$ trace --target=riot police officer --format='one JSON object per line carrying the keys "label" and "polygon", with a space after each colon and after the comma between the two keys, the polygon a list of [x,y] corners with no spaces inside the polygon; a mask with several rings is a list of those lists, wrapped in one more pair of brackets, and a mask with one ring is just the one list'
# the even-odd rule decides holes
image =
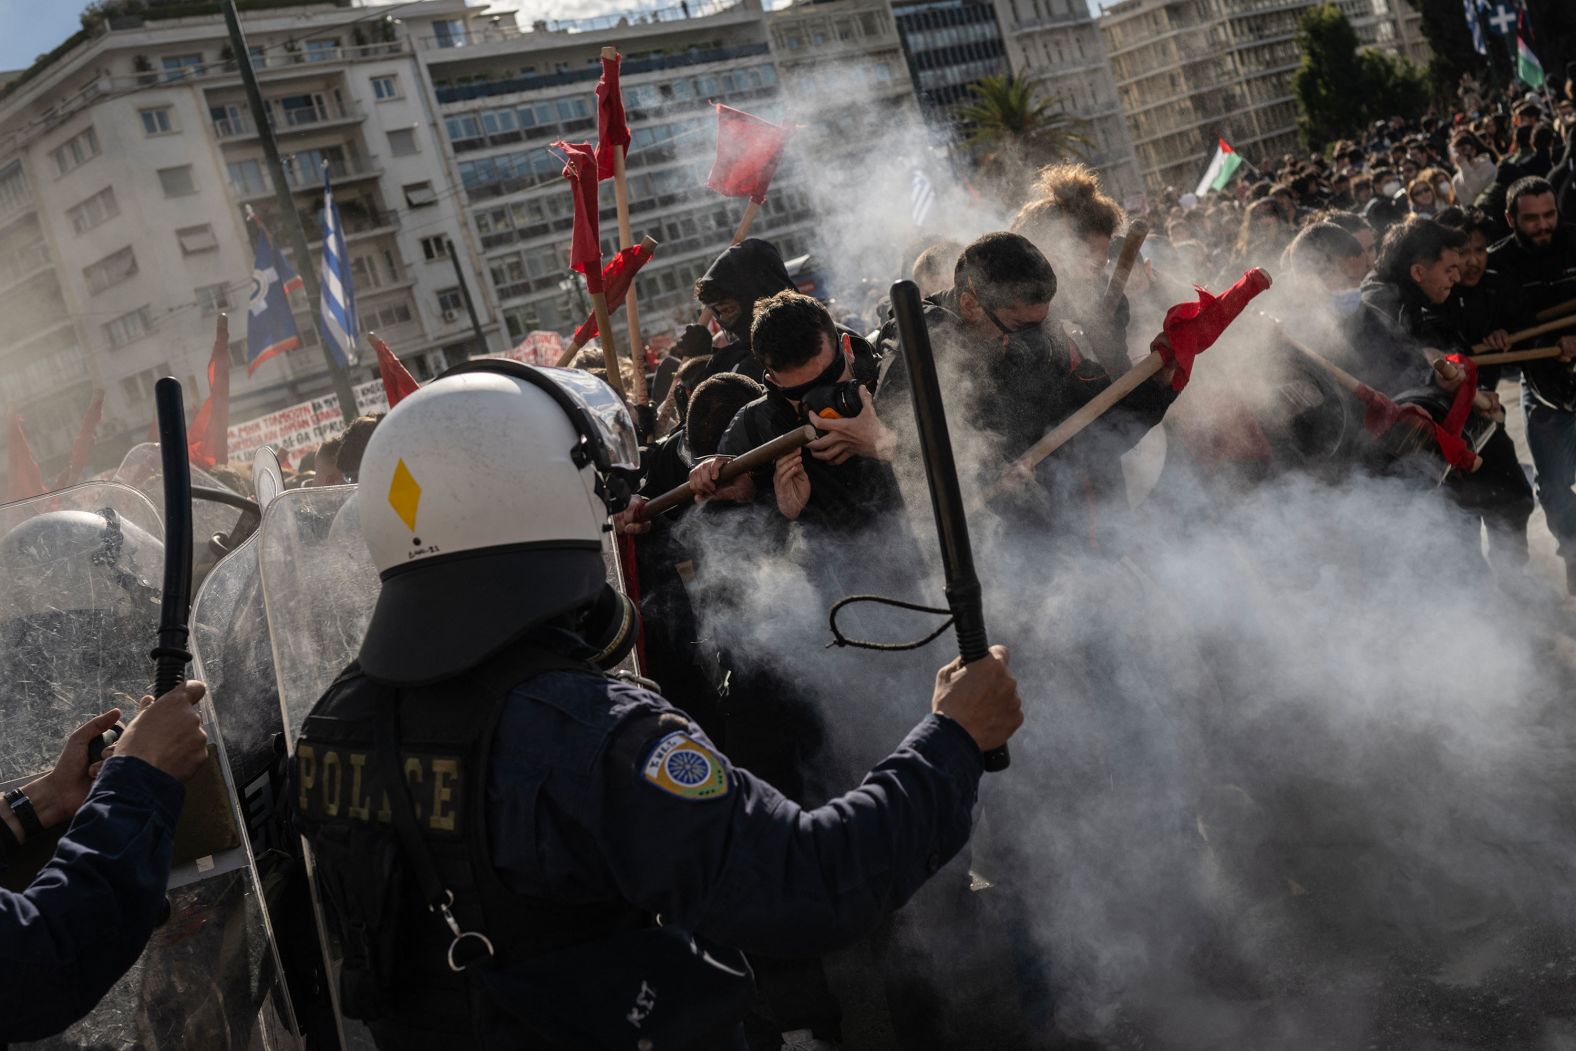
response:
{"label": "riot police officer", "polygon": [[332,940],[342,957],[341,1008],[368,1021],[380,1047],[736,1048],[751,981],[741,950],[806,956],[855,939],[908,897],[967,841],[984,751],[1006,742],[1023,718],[1003,649],[967,668],[953,662],[938,672],[931,712],[857,787],[817,810],[804,810],[724,757],[687,716],[641,682],[603,675],[627,653],[638,629],[631,604],[608,585],[600,540],[628,494],[624,472],[638,464],[633,424],[610,389],[587,375],[481,358],[456,367],[397,406],[373,436],[363,460],[357,510],[383,585],[359,654],[307,717],[291,765],[297,818],[312,847]]}

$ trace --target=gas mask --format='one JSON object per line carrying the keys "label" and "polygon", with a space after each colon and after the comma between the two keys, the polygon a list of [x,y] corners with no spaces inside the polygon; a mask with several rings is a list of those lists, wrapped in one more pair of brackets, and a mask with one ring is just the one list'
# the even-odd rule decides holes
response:
{"label": "gas mask", "polygon": [[[767,383],[773,395],[792,401],[798,401],[807,416],[823,418],[850,418],[860,415],[863,405],[859,390],[863,383],[860,378],[842,379],[846,366],[852,354],[851,338],[844,332],[840,342],[840,350],[822,373],[808,382],[788,387],[780,386],[768,379]],[[859,369],[855,366],[852,371],[857,375]]]}
{"label": "gas mask", "polygon": [[589,659],[603,670],[613,670],[633,651],[640,635],[640,614],[634,602],[611,585],[605,585],[593,605],[587,609],[579,628],[580,637],[597,652]]}

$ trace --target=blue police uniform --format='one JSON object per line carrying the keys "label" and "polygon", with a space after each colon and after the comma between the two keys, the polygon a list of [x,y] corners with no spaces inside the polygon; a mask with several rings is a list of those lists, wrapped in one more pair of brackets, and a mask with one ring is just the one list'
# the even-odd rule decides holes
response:
{"label": "blue police uniform", "polygon": [[733,767],[689,718],[656,694],[629,683],[552,671],[523,682],[511,692],[495,736],[488,781],[488,820],[494,866],[509,887],[518,893],[565,902],[621,900],[722,945],[780,956],[810,956],[852,941],[901,904],[967,843],[982,766],[981,752],[965,730],[947,717],[928,714],[893,753],[851,791],[813,810],[802,808],[747,771]]}
{"label": "blue police uniform", "polygon": [[60,1032],[89,1012],[138,958],[150,936],[162,906],[172,862],[174,830],[184,801],[185,788],[175,779],[138,758],[117,756],[108,759],[52,858],[23,894],[0,890],[0,1042],[40,1039]]}

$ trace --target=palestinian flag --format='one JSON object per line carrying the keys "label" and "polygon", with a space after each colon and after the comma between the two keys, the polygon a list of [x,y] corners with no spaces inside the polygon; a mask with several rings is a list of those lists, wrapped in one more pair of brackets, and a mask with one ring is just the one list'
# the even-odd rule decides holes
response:
{"label": "palestinian flag", "polygon": [[1197,196],[1202,197],[1209,191],[1222,189],[1229,183],[1243,163],[1242,159],[1223,138],[1219,138],[1217,149],[1207,169],[1194,192]]}
{"label": "palestinian flag", "polygon": [[1545,74],[1541,64],[1523,37],[1518,34],[1517,76],[1526,84],[1534,90],[1541,89],[1545,83]]}

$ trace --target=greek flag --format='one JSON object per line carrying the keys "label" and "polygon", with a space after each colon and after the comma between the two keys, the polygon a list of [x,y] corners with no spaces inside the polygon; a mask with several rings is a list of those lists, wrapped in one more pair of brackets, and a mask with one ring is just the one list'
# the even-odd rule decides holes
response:
{"label": "greek flag", "polygon": [[344,233],[339,214],[333,199],[329,176],[329,166],[326,162],[323,166],[324,185],[323,236],[323,260],[321,274],[321,332],[326,345],[340,365],[346,367],[355,363],[355,334],[357,329],[354,290]]}
{"label": "greek flag", "polygon": [[1488,51],[1482,20],[1484,0],[1462,0],[1465,14],[1470,31],[1473,47],[1478,54],[1486,56]]}
{"label": "greek flag", "polygon": [[915,227],[923,227],[935,200],[935,194],[929,179],[920,169],[914,169],[911,176],[911,212],[912,222]]}

